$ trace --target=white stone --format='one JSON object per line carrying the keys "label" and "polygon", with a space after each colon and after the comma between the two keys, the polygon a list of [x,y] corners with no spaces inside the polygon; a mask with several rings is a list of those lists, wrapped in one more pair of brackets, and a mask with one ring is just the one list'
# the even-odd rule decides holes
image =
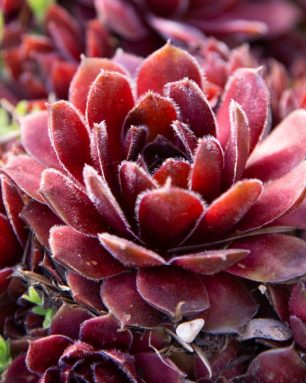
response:
{"label": "white stone", "polygon": [[203,319],[196,319],[191,321],[180,323],[176,329],[176,335],[186,343],[189,343],[193,342],[203,327],[205,323]]}

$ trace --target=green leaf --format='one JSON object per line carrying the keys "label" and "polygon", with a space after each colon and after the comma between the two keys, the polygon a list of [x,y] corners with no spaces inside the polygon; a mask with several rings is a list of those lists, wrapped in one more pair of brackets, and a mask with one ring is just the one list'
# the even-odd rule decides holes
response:
{"label": "green leaf", "polygon": [[12,121],[9,114],[4,108],[0,108],[0,137],[6,136],[14,132],[17,132],[19,129],[18,124],[14,121]]}
{"label": "green leaf", "polygon": [[28,102],[26,100],[22,100],[20,101],[19,101],[15,108],[15,112],[18,117],[22,117],[23,116],[27,113],[28,109]]}
{"label": "green leaf", "polygon": [[35,289],[34,287],[29,287],[28,292],[28,294],[23,294],[22,298],[34,304],[36,306],[32,308],[32,312],[37,315],[43,316],[44,318],[43,324],[43,328],[49,328],[52,322],[52,320],[56,312],[55,310],[51,308],[47,308],[43,307],[44,305],[43,297],[39,295],[39,294]]}
{"label": "green leaf", "polygon": [[0,43],[1,43],[4,36],[4,25],[5,27],[4,20],[4,16],[3,11],[0,11]]}
{"label": "green leaf", "polygon": [[11,360],[10,347],[8,340],[7,342],[0,334],[0,374],[2,374],[10,363],[12,359]]}
{"label": "green leaf", "polygon": [[27,0],[27,3],[34,15],[34,16],[39,23],[43,22],[47,11],[50,5],[54,3],[54,0]]}
{"label": "green leaf", "polygon": [[45,318],[43,322],[43,328],[47,329],[50,328],[53,318],[55,314],[56,313],[54,309],[50,308],[48,309],[47,309],[45,314]]}
{"label": "green leaf", "polygon": [[35,289],[35,288],[31,286],[28,290],[28,294],[25,294],[21,297],[24,299],[38,306],[42,307],[43,305],[43,299]]}
{"label": "green leaf", "polygon": [[37,315],[45,316],[46,312],[46,309],[39,306],[35,306],[32,310],[33,313]]}

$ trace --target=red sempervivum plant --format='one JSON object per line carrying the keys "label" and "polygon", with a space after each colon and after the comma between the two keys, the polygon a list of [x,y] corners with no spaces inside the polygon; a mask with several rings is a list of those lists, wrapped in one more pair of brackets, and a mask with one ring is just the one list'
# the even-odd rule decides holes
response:
{"label": "red sempervivum plant", "polygon": [[[118,321],[109,314],[94,318],[89,315],[84,318],[79,309],[67,306],[63,306],[59,311],[52,324],[50,336],[36,340],[30,344],[26,359],[28,369],[33,373],[41,377],[39,382],[65,382],[79,381],[91,383],[106,382],[162,382],[180,382],[184,377],[184,373],[178,369],[170,359],[159,357],[149,345],[160,348],[170,346],[169,337],[161,331],[157,331],[141,336],[136,333],[132,334],[128,329],[122,330]],[[11,374],[15,373],[15,368],[8,370]]]}
{"label": "red sempervivum plant", "polygon": [[[94,18],[93,8],[83,7],[75,1],[70,13],[62,6],[55,4],[50,5],[40,23],[31,14],[25,1],[19,9],[18,18],[11,20],[6,16],[4,34],[1,44],[1,53],[8,76],[1,81],[1,96],[9,99],[13,102],[17,99],[28,99],[47,98],[51,92],[58,98],[67,98],[68,87],[78,65],[82,52],[89,56],[109,56],[112,51],[110,44],[110,37],[106,29],[101,22]],[[40,30],[41,35],[30,33],[34,23],[36,29]],[[78,17],[77,12],[81,12],[83,17]],[[43,22],[43,27],[39,24]]]}
{"label": "red sempervivum plant", "polygon": [[[23,145],[28,154],[12,157],[2,171],[33,199],[21,214],[42,244],[51,252],[54,262],[63,266],[67,273],[67,281],[77,299],[88,303],[88,286],[95,292],[102,282],[101,295],[103,303],[123,327],[149,328],[161,325],[170,326],[182,320],[196,320],[205,333],[217,334],[240,333],[246,324],[262,331],[262,322],[251,322],[258,308],[249,288],[258,284],[288,283],[306,274],[306,244],[302,239],[281,233],[288,220],[293,228],[300,228],[305,224],[301,212],[305,189],[306,168],[305,164],[306,114],[304,110],[295,110],[269,134],[269,93],[258,69],[239,69],[229,78],[220,104],[213,112],[203,91],[204,78],[196,61],[186,52],[168,44],[147,58],[139,67],[136,78],[129,79],[124,68],[114,62],[100,59],[84,59],[71,83],[69,101],[60,101],[50,105],[48,111],[29,115],[21,121]],[[271,350],[259,355],[260,359],[249,366],[247,376],[254,376],[258,364],[262,366],[264,379],[271,371],[270,352],[277,362],[288,354],[292,360],[287,375],[294,379],[306,373],[298,353],[292,348],[280,348],[276,355]],[[179,328],[177,338],[190,352],[194,350],[205,360],[196,342],[191,347],[190,324],[183,324],[183,335]],[[65,224],[51,228],[48,244],[50,222],[40,220],[42,210],[47,217],[57,215]],[[210,359],[218,372],[218,363],[225,364],[216,357]],[[207,370],[198,369],[199,378],[208,378]],[[268,335],[271,340],[286,341],[290,334],[280,338]]]}
{"label": "red sempervivum plant", "polygon": [[286,1],[261,1],[255,2],[249,1],[227,0],[209,1],[189,0],[94,0],[95,5],[101,20],[117,33],[127,40],[138,40],[140,36],[145,36],[149,31],[147,25],[148,24],[164,37],[193,45],[202,38],[202,32],[208,35],[213,35],[228,41],[252,39],[263,35],[269,38],[283,34],[291,30],[296,23],[300,15],[297,7]]}

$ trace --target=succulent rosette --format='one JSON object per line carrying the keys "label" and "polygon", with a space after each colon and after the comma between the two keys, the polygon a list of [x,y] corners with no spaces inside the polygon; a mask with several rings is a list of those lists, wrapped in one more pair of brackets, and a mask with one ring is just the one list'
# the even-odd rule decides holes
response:
{"label": "succulent rosette", "polygon": [[111,29],[128,41],[136,41],[147,36],[150,32],[149,26],[166,39],[170,38],[176,41],[190,45],[194,45],[202,40],[203,34],[212,35],[228,41],[237,41],[254,39],[260,37],[270,38],[285,34],[291,30],[297,23],[298,19],[302,17],[302,10],[290,1],[249,1],[227,0],[212,1],[184,0],[94,0],[99,18]]}
{"label": "succulent rosette", "polygon": [[[260,369],[260,382],[268,382],[269,373],[280,380],[284,374],[291,382],[302,382],[306,374],[305,365],[300,356],[301,336],[297,337],[297,348],[287,345],[293,334],[281,320],[274,319],[277,311],[275,302],[255,294],[256,287],[272,286],[277,293],[285,286],[306,275],[306,245],[304,240],[293,235],[295,229],[305,229],[305,183],[306,111],[295,110],[270,132],[270,105],[269,92],[259,69],[240,68],[229,77],[220,103],[212,110],[205,94],[205,78],[196,60],[186,52],[168,44],[144,60],[133,79],[123,66],[112,60],[93,58],[83,58],[70,86],[69,101],[59,101],[49,105],[47,110],[21,118],[22,143],[27,154],[11,156],[2,171],[30,200],[20,215],[52,258],[52,268],[66,274],[66,280],[75,301],[97,313],[106,308],[123,327],[142,329],[164,326],[169,329],[188,352],[197,354],[201,364],[196,370],[196,379],[226,378],[219,366],[240,358],[245,362],[246,348],[232,344],[221,354],[226,360],[220,360],[218,352],[210,357],[212,367],[208,367],[196,334],[212,334],[217,338],[226,334],[238,334],[245,340],[268,337],[267,345],[277,347],[261,353],[251,362],[229,375],[228,379],[244,374],[245,379],[253,379]],[[57,366],[63,351],[73,343],[67,340],[57,353],[53,363]],[[75,356],[70,356],[59,362],[60,369],[67,363],[74,370]],[[273,333],[274,320],[282,328],[281,335]],[[278,368],[284,359],[290,361],[284,371]],[[80,354],[87,353],[87,346],[80,345]],[[194,372],[186,371],[187,379],[194,379]],[[188,363],[184,358],[176,364],[186,367]],[[108,362],[116,365],[115,356],[109,356]],[[173,382],[183,382],[186,377],[176,377]]]}
{"label": "succulent rosette", "polygon": [[[66,98],[70,82],[75,72],[82,52],[89,56],[109,56],[113,49],[108,32],[101,22],[96,19],[92,7],[75,3],[70,11],[59,5],[46,2],[47,6],[39,21],[26,2],[22,2],[21,6],[17,6],[18,12],[17,16],[11,20],[7,15],[5,19],[5,26],[1,46],[2,50],[1,54],[3,58],[7,75],[3,77],[1,87],[2,96],[15,103],[19,99],[46,99],[51,92],[58,98]],[[39,33],[34,33],[33,29]]]}

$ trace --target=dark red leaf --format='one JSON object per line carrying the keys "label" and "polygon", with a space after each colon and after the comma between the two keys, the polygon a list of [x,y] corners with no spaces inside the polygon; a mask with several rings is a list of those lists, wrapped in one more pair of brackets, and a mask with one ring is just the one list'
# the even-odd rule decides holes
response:
{"label": "dark red leaf", "polygon": [[156,266],[161,265],[165,263],[164,259],[157,254],[133,242],[107,233],[99,234],[99,239],[104,247],[113,257],[117,259],[127,267],[141,267]]}
{"label": "dark red leaf", "polygon": [[84,179],[88,196],[95,206],[97,210],[103,219],[106,225],[112,229],[120,235],[126,236],[130,236],[129,225],[119,205],[107,184],[98,174],[92,167],[86,166],[84,170]]}
{"label": "dark red leaf", "polygon": [[36,201],[30,201],[26,207],[22,210],[21,215],[22,219],[25,221],[37,238],[40,243],[47,248],[49,248],[49,240],[50,230],[53,226],[63,224],[62,220],[56,215],[51,211],[49,207]]}
{"label": "dark red leaf", "polygon": [[100,282],[90,280],[75,273],[68,271],[66,274],[67,283],[70,288],[72,296],[74,301],[82,305],[84,305],[99,312],[106,309],[102,302],[100,295]]}
{"label": "dark red leaf", "polygon": [[132,342],[132,333],[128,329],[124,330],[121,329],[120,324],[115,318],[110,314],[87,320],[82,324],[80,332],[80,339],[85,342],[89,343],[98,349],[118,349],[123,351],[127,351],[130,347]]}
{"label": "dark red leaf", "polygon": [[304,381],[306,376],[306,365],[292,346],[285,348],[279,348],[266,351],[258,355],[251,363],[247,371],[247,377],[263,383],[281,382],[300,383]]}
{"label": "dark red leaf", "polygon": [[256,148],[250,157],[247,168],[245,172],[245,176],[250,177],[256,177],[264,181],[278,178],[288,172],[306,158],[306,111],[301,109],[294,111],[281,122]]}
{"label": "dark red leaf", "polygon": [[77,179],[78,181],[83,182],[83,169],[85,164],[91,164],[89,137],[88,132],[81,117],[73,105],[66,101],[62,100],[52,104],[49,107],[49,113],[50,117],[49,122],[49,132],[51,141],[59,159],[63,167]]}
{"label": "dark red leaf", "polygon": [[4,176],[2,176],[1,179],[2,197],[7,217],[8,217],[12,228],[17,238],[22,246],[24,246],[26,242],[27,238],[27,232],[25,227],[25,223],[20,219],[20,214],[24,206],[23,200],[20,195],[18,190],[15,185],[14,185]]}
{"label": "dark red leaf", "polygon": [[133,125],[137,126],[142,125],[146,126],[148,128],[147,135],[147,140],[150,141],[154,140],[159,134],[167,138],[173,138],[173,133],[171,127],[171,122],[177,120],[178,116],[175,105],[172,100],[169,99],[152,92],[148,92],[138,101],[134,108],[130,111],[125,120],[124,125],[126,131]]}
{"label": "dark red leaf", "polygon": [[67,226],[57,226],[51,229],[49,242],[53,258],[58,262],[87,278],[94,280],[99,280],[109,276],[115,275],[123,271],[124,269],[118,262],[105,251],[97,239],[89,237],[78,232],[72,228]]}
{"label": "dark red leaf", "polygon": [[225,249],[223,250],[213,250],[205,251],[197,253],[190,254],[186,254],[172,258],[169,262],[172,265],[178,266],[191,271],[195,273],[206,274],[215,274],[228,268],[233,265],[237,262],[246,257],[249,252],[247,250],[237,249]]}
{"label": "dark red leaf", "polygon": [[86,119],[89,126],[92,128],[95,122],[99,124],[100,122],[105,121],[108,136],[109,144],[112,149],[113,161],[120,160],[122,156],[121,148],[123,137],[122,125],[125,118],[134,105],[134,100],[130,84],[127,78],[118,72],[112,72],[103,71],[96,77],[90,89],[88,96],[86,115]]}
{"label": "dark red leaf", "polygon": [[137,369],[141,374],[144,378],[146,383],[165,383],[163,382],[172,383],[182,383],[184,380],[185,374],[181,371],[178,368],[170,359],[161,357],[154,352],[148,352],[146,353],[140,353],[136,354],[136,365]]}
{"label": "dark red leaf", "polygon": [[224,175],[226,183],[226,186],[231,186],[235,182],[241,178],[248,158],[249,150],[250,133],[248,120],[245,113],[238,103],[232,101],[230,104],[230,134],[229,139],[225,148]]}
{"label": "dark red leaf", "polygon": [[52,169],[48,169],[43,172],[40,191],[50,206],[64,222],[81,232],[90,235],[95,235],[99,232],[105,231],[105,224],[104,222],[85,192],[75,185],[73,181],[58,171]]}
{"label": "dark red leaf", "polygon": [[290,327],[291,327],[294,340],[298,345],[306,350],[306,323],[304,322],[299,318],[295,316],[291,316],[290,319]]}
{"label": "dark red leaf", "polygon": [[289,309],[291,314],[296,316],[300,318],[302,320],[306,322],[306,286],[305,282],[298,282],[293,288],[290,296],[289,305]]}
{"label": "dark red leaf", "polygon": [[180,187],[188,190],[188,182],[190,170],[191,169],[190,164],[186,161],[169,158],[161,165],[153,175],[153,179],[157,181],[162,187],[166,182],[169,177],[173,186]]}
{"label": "dark red leaf", "polygon": [[237,223],[241,220],[258,199],[260,197],[262,190],[262,183],[258,180],[245,180],[236,183],[227,191],[214,201],[212,203],[207,209],[205,214],[197,228],[194,235],[198,238],[203,238],[204,235],[218,237],[223,233],[228,231]]}
{"label": "dark red leaf", "polygon": [[262,193],[256,202],[248,211],[240,223],[238,227],[240,231],[246,231],[256,229],[268,224],[283,216],[294,208],[299,206],[303,201],[305,194],[306,166],[306,161],[304,161],[282,177],[272,181],[264,185]]}
{"label": "dark red leaf", "polygon": [[24,147],[29,154],[35,159],[40,162],[44,165],[57,168],[59,167],[59,163],[55,152],[52,146],[48,133],[48,111],[40,111],[42,112],[32,113],[20,118],[21,137],[21,141]]}
{"label": "dark red leaf", "polygon": [[218,134],[218,138],[224,148],[229,138],[230,132],[230,116],[229,111],[231,100],[233,100],[240,104],[243,110],[244,110],[249,121],[250,129],[250,151],[252,151],[260,138],[263,134],[268,124],[269,106],[269,92],[265,83],[265,82],[259,73],[259,69],[247,68],[240,68],[230,77],[227,83],[222,102],[218,109],[217,118],[219,127]]}
{"label": "dark red leaf", "polygon": [[243,326],[247,324],[253,317],[256,314],[258,307],[248,290],[242,282],[226,274],[221,273],[214,276],[208,277],[209,276],[203,277],[203,281],[207,290],[210,302],[210,306],[207,310],[200,314],[197,314],[197,318],[201,317],[205,320],[204,329],[205,332],[220,334],[221,333],[239,333]]}
{"label": "dark red leaf", "polygon": [[80,307],[76,306],[72,306],[64,303],[58,310],[52,320],[50,331],[50,335],[63,335],[75,340],[79,339],[80,325],[85,321],[93,316],[86,310]]}
{"label": "dark red leaf", "polygon": [[155,91],[161,94],[166,83],[180,80],[186,77],[196,82],[201,88],[203,79],[199,65],[194,58],[185,51],[175,47],[168,43],[163,47],[151,55],[145,60],[144,60],[139,70],[137,80],[137,92],[139,96],[150,90]]}
{"label": "dark red leaf", "polygon": [[127,325],[141,327],[154,327],[159,325],[162,321],[161,313],[155,310],[144,301],[139,294],[136,288],[136,273],[128,272],[105,280],[102,285],[101,294],[103,302],[112,313],[120,322],[122,326]]}
{"label": "dark red leaf", "polygon": [[29,346],[28,352],[26,358],[26,362],[27,366],[31,371],[41,375],[50,367],[57,365],[58,361],[62,354],[65,349],[72,343],[71,339],[65,336],[59,335],[50,335],[50,336],[38,339],[31,342]]}
{"label": "dark red leaf", "polygon": [[192,170],[190,176],[191,189],[201,194],[203,198],[210,201],[220,193],[222,184],[221,185],[222,180],[223,164],[224,160],[223,155],[223,151],[219,142],[211,135],[199,140],[198,146],[194,155],[194,162],[192,166]]}
{"label": "dark red leaf", "polygon": [[168,248],[176,245],[182,241],[191,231],[202,214],[204,210],[203,204],[199,197],[192,193],[183,189],[172,187],[168,184],[161,188],[156,190],[145,192],[139,197],[136,209],[136,214],[138,218],[141,237],[156,248]]}
{"label": "dark red leaf", "polygon": [[81,113],[85,115],[87,98],[90,86],[98,75],[101,70],[114,71],[122,74],[126,73],[122,66],[108,59],[104,58],[88,58],[83,56],[81,59],[81,62],[75,75],[70,85],[69,92],[69,101],[73,103],[81,112]]}
{"label": "dark red leaf", "polygon": [[189,157],[192,158],[195,150],[197,146],[197,139],[192,130],[185,124],[179,121],[175,121],[172,123],[172,127],[176,137],[177,141],[180,142]]}
{"label": "dark red leaf", "polygon": [[250,254],[245,258],[229,269],[227,271],[238,276],[261,282],[277,283],[291,280],[304,275],[306,272],[306,242],[301,239],[295,237],[278,234],[272,234],[268,235],[262,235],[234,241],[230,247],[250,250]]}
{"label": "dark red leaf", "polygon": [[158,186],[156,183],[148,173],[136,163],[134,162],[123,161],[120,166],[119,171],[119,175],[122,194],[124,196],[125,202],[124,207],[128,213],[129,217],[134,217],[135,206],[138,195],[143,192],[147,190],[154,189]]}
{"label": "dark red leaf", "polygon": [[25,355],[18,355],[20,356],[16,357],[8,367],[3,377],[3,383],[38,383],[39,379],[36,374],[31,373],[28,369],[25,362]]}
{"label": "dark red leaf", "polygon": [[216,137],[216,123],[215,116],[203,92],[195,82],[185,77],[183,80],[167,84],[165,90],[165,94],[175,101],[175,103],[179,106],[183,123],[187,124],[195,135],[195,136],[200,138],[209,134]]}
{"label": "dark red leaf", "polygon": [[196,275],[188,271],[182,270],[173,267],[165,266],[164,267],[148,268],[138,270],[136,282],[138,291],[144,300],[157,309],[173,317],[206,310],[209,306],[209,301],[204,284]]}
{"label": "dark red leaf", "polygon": [[8,219],[2,214],[0,214],[0,269],[5,268],[3,267],[14,265],[20,258],[22,254],[22,249],[11,227]]}
{"label": "dark red leaf", "polygon": [[45,167],[35,160],[31,158],[26,155],[18,155],[10,158],[5,166],[1,169],[8,177],[12,179],[19,188],[27,194],[39,202],[45,203],[43,198],[39,192],[39,188],[41,175]]}

